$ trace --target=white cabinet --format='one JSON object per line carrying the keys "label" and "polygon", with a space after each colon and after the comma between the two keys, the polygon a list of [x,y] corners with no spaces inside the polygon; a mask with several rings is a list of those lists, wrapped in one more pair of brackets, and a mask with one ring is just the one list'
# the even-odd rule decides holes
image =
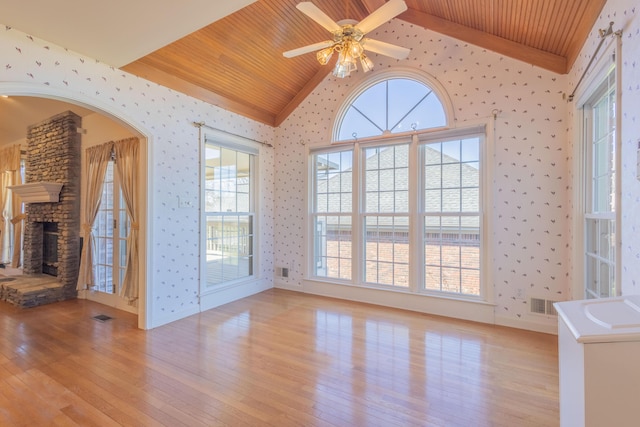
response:
{"label": "white cabinet", "polygon": [[559,346],[560,416],[561,427],[586,426],[591,427],[614,426],[619,427],[640,425],[640,295],[614,298],[563,302],[554,304],[559,316],[558,334]]}

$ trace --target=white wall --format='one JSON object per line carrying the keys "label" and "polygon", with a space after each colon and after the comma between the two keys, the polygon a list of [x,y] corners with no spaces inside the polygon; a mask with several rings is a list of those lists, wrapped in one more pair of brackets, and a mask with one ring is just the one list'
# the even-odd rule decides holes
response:
{"label": "white wall", "polygon": [[[501,110],[496,121],[495,157],[491,162],[495,181],[492,186],[493,259],[487,264],[492,273],[496,323],[541,330],[555,326],[556,319],[529,314],[526,300],[515,298],[520,290],[528,296],[557,300],[569,299],[571,232],[571,155],[572,107],[561,96],[572,89],[596,43],[596,31],[614,20],[616,28],[623,28],[623,104],[622,233],[623,292],[640,293],[640,241],[634,238],[640,227],[640,184],[636,179],[636,143],[640,136],[638,48],[639,27],[636,6],[632,0],[609,0],[570,75],[558,75],[397,20],[378,29],[371,37],[413,48],[411,56],[401,64],[433,75],[450,94],[458,124],[489,117],[494,109]],[[276,150],[265,150],[261,158],[263,184],[261,230],[262,277],[265,285],[271,284],[274,266],[289,266],[291,279],[279,282],[281,286],[301,289],[305,268],[305,254],[307,147],[328,142],[337,110],[350,90],[367,76],[359,71],[343,81],[329,76],[276,131],[265,126],[52,45],[13,29],[0,32],[0,53],[5,63],[0,89],[13,84],[71,99],[79,99],[117,116],[149,138],[149,252],[150,326],[156,326],[198,311],[199,240],[198,209],[177,208],[178,195],[198,200],[198,131],[190,123],[201,120],[217,128],[250,138],[277,144]],[[397,65],[395,61],[372,54],[378,71]]]}
{"label": "white wall", "polygon": [[[203,121],[216,128],[258,140],[273,143],[275,131],[271,128],[139,78],[91,59],[27,35],[15,29],[4,29],[0,34],[0,53],[3,63],[0,91],[11,94],[47,95],[65,100],[84,103],[118,118],[134,132],[139,132],[147,138],[149,176],[146,184],[149,207],[147,218],[147,248],[148,254],[146,327],[154,327],[199,311],[199,210],[197,206],[190,208],[178,208],[178,196],[199,200],[199,140],[198,129],[191,125],[193,121]],[[272,285],[273,221],[273,150],[263,150],[260,160],[261,175],[265,181],[260,195],[262,209],[260,286],[264,288]]]}
{"label": "white wall", "polygon": [[[622,166],[621,171],[621,205],[622,221],[619,228],[622,245],[621,261],[622,267],[621,288],[623,294],[640,294],[640,215],[640,183],[637,178],[637,149],[640,142],[640,20],[638,2],[634,0],[609,0],[603,9],[569,75],[569,87],[571,91],[576,87],[578,80],[583,73],[599,42],[598,30],[607,28],[610,22],[614,22],[613,31],[622,30],[621,73],[622,90],[621,119]],[[571,125],[570,134],[570,143],[572,148],[578,144],[578,130]],[[577,115],[577,104],[570,104],[571,124],[575,125],[574,119]],[[575,268],[581,268],[580,260],[575,260]],[[589,80],[593,67],[587,75],[585,81]],[[576,288],[580,288],[581,284],[576,282]],[[581,233],[578,228],[573,234]]]}
{"label": "white wall", "polygon": [[[492,214],[493,234],[486,237],[493,241],[493,257],[486,265],[492,272],[495,307],[492,321],[502,324],[540,330],[555,331],[556,318],[530,314],[526,299],[515,298],[519,290],[528,296],[556,300],[568,299],[569,227],[570,208],[568,204],[569,172],[567,144],[567,106],[562,96],[567,86],[567,77],[550,72],[403,22],[396,20],[379,28],[371,37],[411,48],[412,52],[402,66],[427,72],[442,84],[452,99],[457,126],[489,117],[494,109],[500,110],[496,123],[494,147],[495,158],[489,160],[495,181],[489,189],[493,198]],[[327,78],[293,113],[278,129],[276,185],[276,243],[275,266],[289,266],[290,279],[278,279],[276,286],[317,292],[304,282],[305,254],[307,146],[330,143],[330,134],[336,114],[346,96],[367,75],[359,71],[345,79]],[[426,312],[448,310],[432,300],[417,302],[415,296],[394,297],[394,304]],[[370,55],[375,62],[375,72],[397,66],[397,62],[378,55]]]}

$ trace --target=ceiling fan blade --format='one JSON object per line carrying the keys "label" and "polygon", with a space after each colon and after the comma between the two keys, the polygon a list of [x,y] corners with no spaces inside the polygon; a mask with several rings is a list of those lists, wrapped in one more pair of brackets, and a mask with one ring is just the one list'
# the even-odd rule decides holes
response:
{"label": "ceiling fan blade", "polygon": [[331,46],[334,42],[331,40],[326,40],[326,41],[315,43],[310,45],[295,49],[284,52],[283,55],[284,57],[289,58],[295,57],[301,55],[315,51]]}
{"label": "ceiling fan blade", "polygon": [[399,60],[407,58],[410,52],[410,49],[391,44],[384,42],[372,39],[364,38],[361,42],[365,50],[379,54],[391,57]]}
{"label": "ceiling fan blade", "polygon": [[315,21],[330,32],[341,31],[341,26],[339,25],[321,10],[311,2],[300,2],[296,6],[299,10]]}
{"label": "ceiling fan blade", "polygon": [[408,9],[404,0],[390,0],[366,17],[355,26],[364,34],[369,32]]}

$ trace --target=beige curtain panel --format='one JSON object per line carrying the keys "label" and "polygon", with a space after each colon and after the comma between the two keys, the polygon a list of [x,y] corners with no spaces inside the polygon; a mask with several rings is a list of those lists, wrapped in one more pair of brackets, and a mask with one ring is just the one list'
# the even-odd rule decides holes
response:
{"label": "beige curtain panel", "polygon": [[127,238],[127,257],[125,273],[122,285],[121,283],[120,295],[127,298],[131,304],[139,298],[139,283],[138,279],[139,265],[139,251],[138,247],[139,225],[138,186],[139,156],[139,138],[130,138],[115,142],[114,147],[116,162],[116,172],[120,182],[123,198],[126,205],[126,209],[130,222],[130,229]]}
{"label": "beige curtain panel", "polygon": [[85,208],[82,220],[81,233],[84,240],[81,255],[79,274],[77,286],[78,291],[90,288],[95,285],[95,270],[93,260],[93,255],[95,243],[94,237],[92,231],[93,224],[99,208],[102,195],[102,188],[108,163],[112,156],[113,142],[109,142],[98,146],[91,147],[86,150],[86,164],[84,194]]}
{"label": "beige curtain panel", "polygon": [[[8,189],[8,186],[21,184],[20,165],[21,155],[20,144],[15,144],[0,151],[0,256],[10,258],[12,267],[18,267],[21,253],[21,246],[22,222],[16,219],[21,217],[22,209],[22,205],[19,197]],[[4,244],[12,238],[13,240],[13,253],[8,254],[8,249]],[[11,229],[9,224],[13,224],[13,236],[8,236]]]}

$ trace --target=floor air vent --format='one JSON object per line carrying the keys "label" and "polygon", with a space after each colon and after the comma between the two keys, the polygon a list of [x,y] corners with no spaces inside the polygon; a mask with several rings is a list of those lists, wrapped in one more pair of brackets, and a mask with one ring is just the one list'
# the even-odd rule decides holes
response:
{"label": "floor air vent", "polygon": [[101,322],[105,322],[112,319],[113,318],[107,315],[101,314],[93,317],[94,319],[99,321]]}
{"label": "floor air vent", "polygon": [[530,298],[530,309],[531,313],[557,316],[557,313],[553,305],[556,301],[548,300],[537,298]]}

